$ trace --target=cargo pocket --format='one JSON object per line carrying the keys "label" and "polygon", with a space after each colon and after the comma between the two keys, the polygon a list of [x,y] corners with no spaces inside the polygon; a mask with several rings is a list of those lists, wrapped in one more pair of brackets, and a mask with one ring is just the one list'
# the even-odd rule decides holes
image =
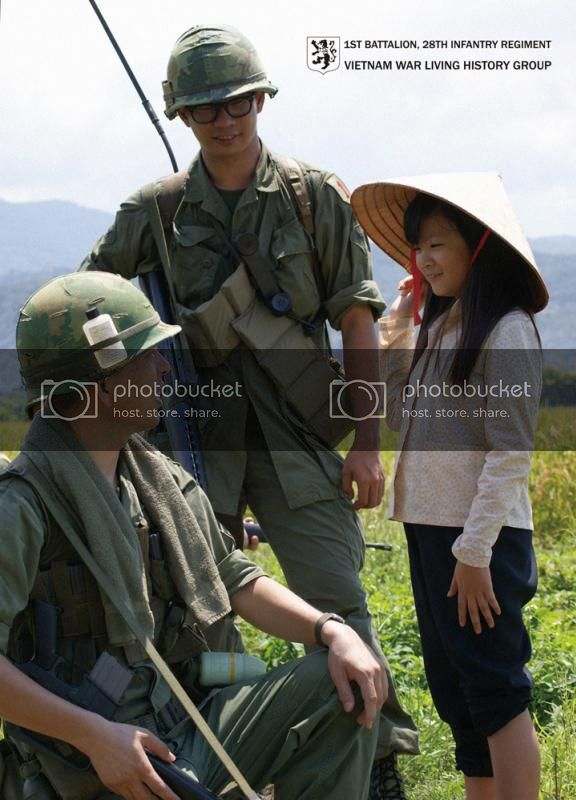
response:
{"label": "cargo pocket", "polygon": [[276,277],[282,289],[290,294],[292,300],[294,313],[298,316],[304,318],[314,316],[318,310],[320,302],[320,294],[314,274],[311,243],[304,229],[297,219],[293,219],[274,232],[270,249],[276,261]]}

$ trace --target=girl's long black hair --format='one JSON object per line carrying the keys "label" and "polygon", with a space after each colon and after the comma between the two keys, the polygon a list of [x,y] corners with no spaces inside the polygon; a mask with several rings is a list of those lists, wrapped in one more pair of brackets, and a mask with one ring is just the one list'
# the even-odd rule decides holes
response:
{"label": "girl's long black hair", "polygon": [[[530,315],[541,349],[541,341],[534,319],[534,312],[538,307],[533,285],[526,267],[515,250],[496,234],[491,233],[475,261],[468,275],[460,298],[462,307],[462,330],[448,377],[453,384],[461,384],[469,378],[483,343],[499,320],[512,309],[521,309]],[[406,239],[411,246],[417,246],[423,221],[432,214],[440,213],[450,220],[465,240],[471,252],[474,252],[485,230],[483,224],[452,205],[426,194],[419,193],[410,203],[404,214],[404,230]],[[430,324],[453,305],[455,298],[435,296],[430,290],[425,305],[410,372],[413,370],[426,348]]]}

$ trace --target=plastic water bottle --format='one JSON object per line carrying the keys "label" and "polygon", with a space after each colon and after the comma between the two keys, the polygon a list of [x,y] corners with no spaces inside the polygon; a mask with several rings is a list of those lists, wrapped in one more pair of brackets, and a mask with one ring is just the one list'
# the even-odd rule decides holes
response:
{"label": "plastic water bottle", "polygon": [[[108,314],[101,314],[97,308],[93,308],[86,312],[87,320],[83,325],[83,331],[90,345],[98,344],[103,341],[117,335],[118,331],[112,317]],[[122,341],[118,341],[93,352],[101,368],[107,369],[117,365],[127,358],[127,352]]]}

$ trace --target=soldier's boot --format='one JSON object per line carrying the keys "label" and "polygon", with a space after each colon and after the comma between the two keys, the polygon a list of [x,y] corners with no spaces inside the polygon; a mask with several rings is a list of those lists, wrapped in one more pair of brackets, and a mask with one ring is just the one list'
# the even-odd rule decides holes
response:
{"label": "soldier's boot", "polygon": [[398,771],[395,754],[391,753],[385,758],[375,761],[372,767],[368,800],[406,800],[406,796],[404,790],[403,781]]}

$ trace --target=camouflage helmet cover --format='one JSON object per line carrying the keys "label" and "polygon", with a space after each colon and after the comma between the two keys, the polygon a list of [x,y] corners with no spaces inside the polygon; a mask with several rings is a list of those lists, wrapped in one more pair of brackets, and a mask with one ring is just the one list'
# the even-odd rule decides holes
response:
{"label": "camouflage helmet cover", "polygon": [[277,88],[270,83],[254,47],[246,37],[234,28],[222,25],[208,26],[195,26],[184,33],[177,41],[170,56],[167,72],[167,80],[162,83],[165,103],[165,115],[172,120],[181,107],[219,102],[253,91],[267,92],[272,98],[277,92]]}
{"label": "camouflage helmet cover", "polygon": [[[101,272],[78,272],[55,278],[42,286],[26,302],[20,312],[16,332],[16,344],[21,374],[28,394],[28,407],[41,400],[47,391],[52,395],[70,392],[72,384],[99,380],[122,367],[139,353],[180,332],[180,326],[164,324],[144,293],[131,283],[120,276]],[[126,358],[111,369],[101,369],[94,353],[103,345],[90,345],[82,328],[87,319],[86,312],[95,308],[100,312],[111,316],[126,351]]]}

